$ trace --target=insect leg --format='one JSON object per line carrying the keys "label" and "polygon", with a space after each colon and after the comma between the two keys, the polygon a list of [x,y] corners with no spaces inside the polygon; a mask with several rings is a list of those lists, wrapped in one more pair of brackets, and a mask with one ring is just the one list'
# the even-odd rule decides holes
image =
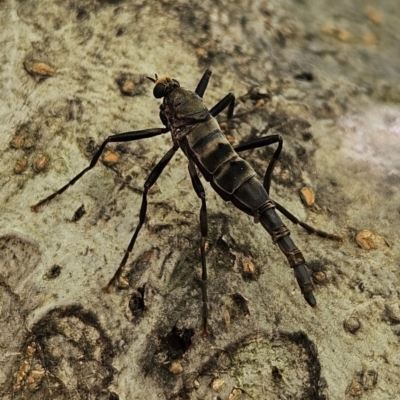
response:
{"label": "insect leg", "polygon": [[146,180],[144,185],[144,189],[142,197],[142,202],[139,217],[139,224],[138,224],[122,260],[118,268],[109,282],[106,287],[102,288],[106,292],[110,292],[112,286],[118,282],[122,275],[123,269],[128,259],[129,255],[133,248],[140,230],[145,220],[147,209],[147,195],[148,191],[154,184],[166,166],[172,158],[179,147],[175,146],[168,151],[153,169],[150,174]]}
{"label": "insect leg", "polygon": [[274,153],[272,158],[269,163],[264,177],[264,181],[263,185],[269,195],[269,193],[273,170],[279,158],[282,148],[283,141],[281,135],[269,135],[259,138],[255,139],[245,143],[235,146],[234,147],[235,151],[239,152],[243,151],[271,145],[272,144],[278,143],[278,146]]}
{"label": "insect leg", "polygon": [[200,283],[201,287],[202,294],[203,308],[202,312],[203,320],[203,330],[202,335],[207,337],[208,333],[208,306],[207,283],[207,271],[206,262],[205,247],[208,230],[207,218],[206,199],[204,188],[198,176],[195,166],[193,162],[189,160],[189,164],[188,166],[189,172],[192,182],[193,187],[197,195],[201,200],[202,203],[200,213],[201,246],[200,245],[202,268],[202,275]]}
{"label": "insect leg", "polygon": [[[264,181],[263,185],[269,195],[269,193],[273,170],[279,158],[282,148],[283,141],[281,135],[271,135],[259,138],[258,138],[242,144],[233,147],[237,153],[238,152],[249,150],[278,143],[278,146],[274,153],[272,158],[269,163],[264,177]],[[274,200],[275,205],[277,210],[287,217],[292,223],[297,224],[306,230],[308,233],[332,240],[342,242],[343,240],[340,236],[329,233],[315,228],[298,219],[285,208]]]}
{"label": "insect leg", "polygon": [[211,70],[207,69],[204,73],[196,88],[195,93],[202,98],[208,85],[212,72]]}
{"label": "insect leg", "polygon": [[313,227],[300,220],[292,214],[285,208],[281,205],[275,201],[274,202],[277,210],[283,214],[287,218],[292,222],[299,225],[303,228],[310,234],[315,234],[320,237],[340,242],[341,243],[343,242],[343,238],[340,236],[323,231]]}
{"label": "insect leg", "polygon": [[126,142],[144,139],[149,138],[165,133],[170,130],[166,128],[154,128],[152,129],[148,129],[136,131],[121,133],[109,136],[101,145],[93,157],[91,161],[89,166],[84,169],[72,179],[65,185],[58,190],[36,204],[31,206],[31,211],[37,212],[39,208],[52,200],[52,199],[61,194],[69,187],[73,185],[77,181],[87,172],[95,166],[108,143],[119,142]]}
{"label": "insect leg", "polygon": [[227,107],[229,106],[227,116],[228,121],[232,119],[235,103],[235,97],[233,93],[228,93],[226,96],[210,109],[210,114],[215,117],[216,116],[220,113]]}

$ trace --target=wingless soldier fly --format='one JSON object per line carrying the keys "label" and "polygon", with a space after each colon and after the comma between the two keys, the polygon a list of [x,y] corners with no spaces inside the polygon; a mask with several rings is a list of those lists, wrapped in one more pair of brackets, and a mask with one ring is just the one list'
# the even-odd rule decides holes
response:
{"label": "wingless soldier fly", "polygon": [[[316,307],[316,300],[313,294],[313,286],[306,262],[301,252],[290,237],[290,232],[276,212],[276,209],[294,223],[298,224],[311,233],[341,242],[341,237],[318,230],[299,220],[277,202],[270,199],[269,194],[273,170],[281,152],[283,141],[280,135],[269,135],[232,147],[223,133],[215,117],[228,107],[228,119],[232,118],[235,100],[235,96],[230,92],[209,111],[202,99],[209,82],[211,71],[207,69],[194,92],[181,87],[178,81],[167,76],[161,77],[149,78],[155,85],[153,91],[154,97],[158,99],[164,98],[160,108],[160,119],[165,127],[126,132],[109,136],[101,145],[88,166],[60,189],[31,207],[36,212],[42,206],[62,193],[95,166],[108,143],[127,142],[145,139],[171,132],[173,144],[171,149],[163,156],[145,181],[138,225],[116,272],[104,289],[107,293],[121,280],[126,263],[135,243],[140,230],[145,221],[147,206],[147,193],[180,147],[188,159],[188,168],[194,190],[201,201],[200,218],[202,278],[200,282],[203,306],[202,312],[203,328],[202,335],[208,335],[208,315],[207,274],[205,248],[207,233],[207,215],[205,191],[198,175],[198,170],[223,200],[228,201],[247,214],[254,217],[255,222],[260,222],[286,257],[293,270],[303,296],[310,306]],[[271,145],[277,143],[277,147],[267,167],[263,183],[259,181],[254,170],[238,153],[243,151]]]}

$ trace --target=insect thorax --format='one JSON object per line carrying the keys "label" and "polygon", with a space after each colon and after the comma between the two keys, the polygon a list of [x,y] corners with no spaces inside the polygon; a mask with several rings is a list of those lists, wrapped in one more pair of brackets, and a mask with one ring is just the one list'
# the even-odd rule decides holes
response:
{"label": "insect thorax", "polygon": [[168,94],[164,99],[163,105],[165,115],[172,129],[179,127],[184,124],[193,124],[203,122],[209,119],[210,115],[208,110],[202,99],[194,92],[179,87]]}

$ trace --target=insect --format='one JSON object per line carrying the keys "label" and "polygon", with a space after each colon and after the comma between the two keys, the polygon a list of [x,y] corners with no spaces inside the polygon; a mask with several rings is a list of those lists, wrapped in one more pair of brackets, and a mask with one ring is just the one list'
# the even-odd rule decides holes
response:
{"label": "insect", "polygon": [[[307,303],[311,306],[316,306],[316,300],[313,294],[313,285],[304,257],[290,237],[290,233],[277,213],[276,209],[294,223],[300,225],[309,232],[326,238],[341,241],[340,237],[316,229],[298,219],[277,202],[270,199],[269,194],[273,170],[282,150],[283,140],[280,135],[269,135],[232,147],[221,130],[215,117],[227,108],[228,120],[233,116],[235,101],[235,94],[229,93],[213,107],[209,110],[202,100],[211,76],[211,71],[206,69],[194,92],[181,87],[178,81],[167,76],[152,78],[148,77],[154,84],[153,94],[155,98],[164,100],[160,106],[160,119],[165,127],[126,132],[109,136],[100,146],[88,166],[61,188],[31,207],[36,213],[39,208],[49,202],[79,180],[87,172],[95,166],[108,143],[129,142],[154,137],[171,131],[173,145],[153,169],[145,181],[139,217],[139,222],[118,268],[104,290],[108,293],[115,284],[126,282],[122,272],[146,218],[148,192],[179,148],[183,151],[188,160],[188,169],[194,190],[201,201],[200,216],[200,224],[201,242],[200,247],[202,270],[200,284],[202,296],[202,335],[208,335],[208,316],[207,273],[205,249],[207,233],[207,212],[205,191],[199,177],[198,170],[223,200],[232,202],[237,208],[254,218],[255,222],[260,222],[286,257]],[[277,147],[267,167],[263,183],[259,182],[255,170],[237,153],[277,143]]]}

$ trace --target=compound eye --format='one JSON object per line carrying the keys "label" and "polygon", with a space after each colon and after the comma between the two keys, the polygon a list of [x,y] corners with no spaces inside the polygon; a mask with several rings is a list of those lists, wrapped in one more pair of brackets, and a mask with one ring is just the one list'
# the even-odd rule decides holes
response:
{"label": "compound eye", "polygon": [[160,83],[156,84],[153,90],[153,93],[154,97],[158,99],[164,97],[166,93],[166,87],[163,83]]}

